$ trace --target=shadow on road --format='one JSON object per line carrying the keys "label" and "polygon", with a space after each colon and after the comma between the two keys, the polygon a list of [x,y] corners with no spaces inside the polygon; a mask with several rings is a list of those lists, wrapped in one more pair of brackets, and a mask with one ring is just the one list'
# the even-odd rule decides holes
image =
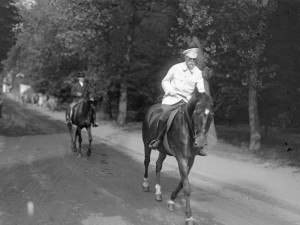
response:
{"label": "shadow on road", "polygon": [[68,132],[66,124],[62,122],[41,114],[31,109],[19,105],[21,104],[13,101],[6,97],[4,100],[2,116],[0,119],[0,136],[5,136],[12,137],[32,135],[39,135],[52,134],[63,133]]}

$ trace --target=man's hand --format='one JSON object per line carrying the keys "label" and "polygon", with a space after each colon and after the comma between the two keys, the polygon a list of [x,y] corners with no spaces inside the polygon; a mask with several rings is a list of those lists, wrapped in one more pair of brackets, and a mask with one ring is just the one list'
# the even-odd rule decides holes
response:
{"label": "man's hand", "polygon": [[176,93],[172,88],[169,92],[169,95],[173,96],[177,94]]}
{"label": "man's hand", "polygon": [[82,95],[82,93],[78,92],[77,92],[76,96],[79,97],[83,96]]}

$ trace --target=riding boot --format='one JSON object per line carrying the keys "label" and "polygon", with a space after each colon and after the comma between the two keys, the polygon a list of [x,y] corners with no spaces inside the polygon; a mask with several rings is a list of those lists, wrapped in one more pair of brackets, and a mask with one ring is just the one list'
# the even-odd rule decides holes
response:
{"label": "riding boot", "polygon": [[93,121],[92,124],[93,127],[98,127],[99,126],[97,122]]}
{"label": "riding boot", "polygon": [[166,131],[166,125],[164,121],[160,120],[159,121],[158,126],[158,130],[159,134],[156,139],[152,140],[149,145],[149,148],[152,149],[157,149],[159,148],[164,136],[164,135]]}

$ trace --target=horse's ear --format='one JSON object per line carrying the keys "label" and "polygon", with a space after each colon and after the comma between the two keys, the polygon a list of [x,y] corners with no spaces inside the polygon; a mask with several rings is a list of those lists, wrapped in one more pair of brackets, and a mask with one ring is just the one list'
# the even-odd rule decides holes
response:
{"label": "horse's ear", "polygon": [[194,95],[195,93],[196,97],[200,96],[201,93],[199,92],[197,87],[195,86],[193,93]]}

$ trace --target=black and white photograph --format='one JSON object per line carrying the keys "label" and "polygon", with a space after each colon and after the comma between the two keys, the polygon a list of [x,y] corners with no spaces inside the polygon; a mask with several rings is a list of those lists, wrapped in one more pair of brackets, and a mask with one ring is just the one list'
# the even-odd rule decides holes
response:
{"label": "black and white photograph", "polygon": [[300,225],[300,0],[9,0],[0,0],[0,225]]}

